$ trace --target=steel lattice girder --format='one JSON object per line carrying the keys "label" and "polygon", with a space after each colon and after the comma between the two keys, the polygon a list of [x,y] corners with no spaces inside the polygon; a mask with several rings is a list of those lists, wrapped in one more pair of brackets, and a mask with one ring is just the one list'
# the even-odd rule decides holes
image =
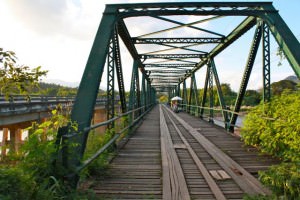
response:
{"label": "steel lattice girder", "polygon": [[170,73],[186,73],[190,71],[185,69],[184,69],[182,70],[153,70],[149,71],[151,70],[146,70],[146,73],[151,72],[151,74],[156,73],[163,73],[161,74]]}
{"label": "steel lattice girder", "polygon": [[204,44],[211,43],[220,43],[224,42],[224,38],[132,38],[133,43],[138,44],[155,44],[174,43],[181,43],[179,44],[188,43]]}
{"label": "steel lattice girder", "polygon": [[173,58],[178,59],[179,57],[179,59],[196,58],[204,58],[208,55],[206,54],[143,54],[139,56],[141,57],[139,58],[144,59],[166,59]]}
{"label": "steel lattice girder", "polygon": [[192,68],[196,66],[193,64],[144,64],[144,68],[152,68],[156,67],[165,68]]}
{"label": "steel lattice girder", "polygon": [[238,116],[236,113],[238,113],[240,110],[241,105],[244,95],[246,91],[247,86],[250,76],[253,66],[256,56],[262,35],[262,30],[260,27],[260,25],[257,25],[252,44],[250,50],[248,58],[244,72],[238,95],[236,99],[234,110],[235,113],[232,115],[230,121],[230,131],[234,132],[234,126],[236,122]]}
{"label": "steel lattice girder", "polygon": [[261,26],[262,30],[262,42],[263,60],[263,101],[266,102],[270,101],[271,95],[271,88],[270,69],[270,61],[271,63],[270,56],[270,45],[269,28],[268,26],[264,21]]}
{"label": "steel lattice girder", "polygon": [[[68,169],[73,169],[79,165],[85,149],[88,133],[84,131],[90,125],[99,88],[100,82],[104,69],[105,61],[108,51],[110,39],[115,27],[117,27],[118,33],[133,58],[137,63],[140,71],[144,74],[149,84],[150,82],[149,77],[145,74],[144,65],[128,31],[124,19],[128,17],[141,16],[149,16],[168,21],[164,16],[177,15],[185,15],[206,16],[210,15],[223,16],[247,16],[247,18],[232,31],[229,35],[225,36],[223,43],[220,43],[214,48],[197,63],[191,72],[185,75],[183,82],[200,68],[239,38],[256,24],[258,19],[263,21],[269,26],[270,30],[280,47],[283,51],[297,76],[300,77],[300,44],[273,6],[271,2],[204,2],[182,3],[158,3],[136,4],[117,4],[107,5],[93,44],[83,75],[81,80],[76,98],[71,115],[71,120],[78,123],[78,134],[62,142],[70,145],[76,143],[80,144],[74,150],[78,156],[77,158],[69,157],[66,153],[64,156],[66,165]],[[149,86],[149,95],[152,102],[155,102],[155,90]],[[195,62],[173,58],[169,58],[168,60],[184,62],[194,64]],[[180,25],[185,26],[182,23],[172,20],[168,20]],[[64,135],[68,135],[65,128]],[[192,26],[184,24],[188,27]],[[215,33],[215,35],[223,36]]]}

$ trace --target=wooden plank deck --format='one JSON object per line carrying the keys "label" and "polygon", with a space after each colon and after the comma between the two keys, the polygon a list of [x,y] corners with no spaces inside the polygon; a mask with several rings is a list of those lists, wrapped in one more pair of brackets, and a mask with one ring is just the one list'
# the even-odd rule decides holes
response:
{"label": "wooden plank deck", "polygon": [[118,156],[113,160],[108,171],[104,177],[98,177],[94,187],[92,188],[98,196],[104,199],[162,199],[162,189],[161,176],[162,172],[161,165],[160,136],[160,131],[158,109],[157,105],[145,118],[142,124],[119,152]]}
{"label": "wooden plank deck", "polygon": [[[145,118],[142,124],[119,152],[117,156],[112,162],[108,171],[101,177],[97,177],[95,182],[91,188],[102,199],[218,199],[242,199],[245,193],[267,193],[269,192],[260,186],[255,177],[257,174],[258,170],[263,170],[277,162],[266,156],[258,156],[257,151],[253,148],[244,146],[240,139],[227,133],[222,129],[185,113],[179,113],[174,115],[164,108],[159,113],[159,106],[156,106]],[[206,145],[201,145],[201,141],[196,141],[202,136],[212,149],[207,152]],[[225,160],[214,156],[211,152],[215,152],[223,157],[229,157],[232,161]],[[258,184],[258,186],[252,186],[248,188],[247,184],[254,184]],[[180,120],[186,121],[180,124]]]}

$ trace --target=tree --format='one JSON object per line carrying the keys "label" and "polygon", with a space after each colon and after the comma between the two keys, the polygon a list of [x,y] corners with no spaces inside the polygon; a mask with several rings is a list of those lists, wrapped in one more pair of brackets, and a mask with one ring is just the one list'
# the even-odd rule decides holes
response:
{"label": "tree", "polygon": [[279,198],[271,198],[274,199],[299,199],[300,193],[299,185],[300,185],[300,134],[300,112],[298,112],[300,105],[300,92],[285,91],[281,95],[273,96],[269,103],[261,104],[251,110],[247,115],[244,121],[241,131],[242,138],[246,144],[256,146],[262,152],[279,158],[282,162],[278,165],[273,165],[270,169],[265,172],[260,172],[260,180],[271,189],[278,196],[282,196]]}
{"label": "tree", "polygon": [[281,95],[281,94],[283,91],[289,89],[287,90],[296,91],[297,89],[297,83],[294,82],[289,80],[280,80],[282,81],[275,82],[271,84],[272,94],[277,95]]}
{"label": "tree", "polygon": [[37,87],[39,82],[40,78],[46,75],[48,71],[41,70],[41,66],[36,67],[31,69],[25,65],[20,65],[16,63],[17,57],[13,51],[4,51],[3,48],[0,48],[0,94],[7,96],[14,94],[27,94],[30,88]]}
{"label": "tree", "polygon": [[255,90],[246,90],[245,95],[243,101],[243,103],[241,104],[248,106],[254,106],[259,104],[261,100],[261,96],[260,93]]}

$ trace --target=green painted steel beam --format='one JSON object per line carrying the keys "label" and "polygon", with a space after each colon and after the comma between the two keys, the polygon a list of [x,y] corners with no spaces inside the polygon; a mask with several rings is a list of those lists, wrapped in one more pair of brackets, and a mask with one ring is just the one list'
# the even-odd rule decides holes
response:
{"label": "green painted steel beam", "polygon": [[181,46],[179,47],[174,45],[166,44],[161,43],[161,44],[158,45],[170,47],[172,48],[164,50],[165,51],[178,50],[176,49],[186,50],[192,52],[201,53],[205,53],[205,54],[209,52],[207,52],[199,50],[197,50],[189,48],[187,47],[197,46],[200,44],[196,44]]}
{"label": "green painted steel beam", "polygon": [[166,52],[177,50],[185,50],[193,52],[197,52],[199,55],[199,53],[202,54],[207,54],[208,52],[197,50],[195,50],[188,47],[191,47],[198,46],[198,44],[191,44],[179,46],[167,44],[162,44],[164,43],[158,45],[169,47],[172,47],[170,48],[169,48],[158,50],[147,52],[142,53],[147,55],[152,54],[162,54]]}
{"label": "green painted steel beam", "polygon": [[[105,11],[100,23],[92,48],[78,89],[77,94],[71,114],[71,121],[78,123],[78,133],[74,137],[68,138],[63,137],[62,143],[66,145],[62,152],[62,162],[68,173],[73,173],[73,171],[80,163],[83,156],[86,144],[88,133],[83,131],[85,128],[90,127],[96,100],[101,79],[104,69],[105,62],[108,51],[109,43],[111,36],[113,32],[115,23],[117,19],[117,11],[116,7],[106,7]],[[79,175],[75,174],[68,178],[69,184],[75,188],[79,179]],[[62,128],[59,132],[65,132],[62,134],[66,136],[68,128]],[[72,152],[69,152],[71,146],[73,147]],[[79,144],[76,148],[73,144]],[[114,13],[112,14],[106,14],[108,13]]]}
{"label": "green painted steel beam", "polygon": [[[153,10],[150,12],[152,17],[153,16],[162,16],[181,15],[188,15],[205,16],[209,15],[228,16],[259,16],[265,14],[265,12],[266,12],[270,13],[275,11],[271,10],[266,10],[266,11],[252,8],[254,9],[250,10],[246,10],[248,9],[240,10],[225,10],[227,9],[221,10]],[[120,13],[120,17],[126,18],[128,17],[149,16],[149,11],[130,11],[132,12],[124,13]],[[140,37],[144,37],[149,35],[144,34],[146,35],[138,36]]]}
{"label": "green painted steel beam", "polygon": [[203,117],[205,104],[206,104],[207,95],[207,91],[209,79],[210,66],[208,65],[207,64],[206,76],[204,86],[203,94],[201,103],[200,116],[202,119]]}
{"label": "green painted steel beam", "polygon": [[[207,7],[207,8],[212,9],[232,8],[233,10],[237,10],[240,6],[240,9],[244,9],[248,7],[250,9],[257,9],[257,7],[262,6],[270,5],[273,3],[268,1],[263,2],[219,2],[215,1],[217,2],[174,2],[152,3],[141,3],[119,4],[107,4],[110,6],[114,6],[118,8],[119,9],[124,9],[123,13],[124,12],[128,12],[131,10],[136,9],[151,9],[149,8],[156,9],[163,9],[165,10],[169,8],[174,10],[174,9],[178,8],[182,9],[189,8],[194,8],[203,9]],[[130,9],[130,10],[126,10],[126,9]]]}
{"label": "green painted steel beam", "polygon": [[114,49],[114,54],[116,70],[117,82],[118,80],[119,93],[121,105],[122,112],[124,113],[127,111],[127,107],[125,90],[123,74],[122,68],[121,55],[120,47],[119,43],[118,32],[117,28],[115,28],[114,40],[114,44],[115,48]]}
{"label": "green painted steel beam", "polygon": [[[137,61],[138,63],[139,68],[142,73],[144,73],[144,70],[143,65],[139,58],[139,56],[134,44],[131,41],[131,37],[127,28],[123,20],[119,19],[118,24],[118,32],[122,40],[127,48],[127,49],[131,55],[133,59]],[[148,77],[146,76],[145,77],[148,81]]]}
{"label": "green painted steel beam", "polygon": [[242,22],[229,34],[227,36],[224,42],[225,43],[219,44],[208,54],[206,59],[201,59],[203,60],[196,64],[195,68],[192,69],[191,73],[187,74],[184,78],[188,78],[192,75],[191,74],[195,72],[202,67],[208,63],[209,59],[213,58],[216,56],[244,34],[249,30],[255,25],[256,25],[256,21],[257,21],[255,17],[249,16],[251,17],[248,17]]}
{"label": "green painted steel beam", "polygon": [[267,12],[263,15],[261,15],[261,17],[268,25],[281,50],[283,51],[287,59],[298,78],[300,78],[300,43],[284,21],[273,6],[271,4],[267,5],[263,5],[263,10],[273,10],[277,12],[270,12],[272,13]]}
{"label": "green painted steel beam", "polygon": [[224,38],[216,37],[209,37],[191,38],[140,38],[134,37],[133,39],[132,37],[132,42],[136,44],[154,44],[173,43],[178,43],[183,44],[188,43],[205,44],[216,43],[220,43],[224,42]]}
{"label": "green painted steel beam", "polygon": [[262,55],[263,63],[262,61],[263,75],[263,101],[265,102],[269,102],[271,98],[271,73],[270,66],[271,68],[270,51],[270,39],[269,28],[268,26],[264,21],[261,26],[262,32]]}
{"label": "green painted steel beam", "polygon": [[188,101],[187,96],[187,91],[186,84],[186,80],[184,80],[183,83],[182,97],[184,106],[183,106],[185,110],[187,110],[187,106],[185,105],[188,103],[187,99]]}
{"label": "green painted steel beam", "polygon": [[236,100],[234,110],[234,114],[231,116],[230,123],[229,131],[234,132],[234,128],[238,115],[235,113],[238,113],[240,110],[241,105],[245,94],[248,83],[251,73],[254,63],[259,46],[261,39],[262,33],[262,29],[261,29],[259,24],[258,24],[255,32],[250,50],[247,61],[240,87]]}
{"label": "green painted steel beam", "polygon": [[196,66],[193,64],[183,64],[175,63],[173,64],[144,64],[144,68],[149,68],[158,67],[163,68],[161,67],[170,68],[192,68]]}
{"label": "green painted steel beam", "polygon": [[207,54],[141,54],[139,55],[141,59],[163,59],[176,58],[174,59],[178,58],[182,59],[195,58],[206,58],[207,56]]}
{"label": "green painted steel beam", "polygon": [[222,90],[221,85],[218,74],[217,69],[215,65],[215,63],[213,59],[211,59],[210,64],[212,68],[213,76],[214,74],[215,85],[216,83],[218,97],[222,110],[223,119],[225,124],[225,128],[227,129],[229,120],[228,115],[229,114],[225,111],[226,107],[226,106]]}
{"label": "green painted steel beam", "polygon": [[[218,33],[205,29],[195,26],[190,25],[188,26],[187,27],[200,31],[215,35],[222,37],[224,37],[224,35]],[[169,22],[180,25],[184,25],[184,23],[180,22],[170,19],[160,16],[151,16],[151,17],[163,20]]]}
{"label": "green painted steel beam", "polygon": [[209,96],[209,105],[210,109],[209,122],[213,123],[214,122],[213,117],[214,119],[214,109],[213,111],[214,104],[214,100],[213,85],[213,70],[211,64],[209,67],[209,78],[208,82]]}
{"label": "green painted steel beam", "polygon": [[185,73],[189,71],[185,69],[182,70],[146,70],[146,73],[152,73],[150,74],[155,73],[159,73],[163,74],[168,73]]}
{"label": "green painted steel beam", "polygon": [[[115,93],[114,95],[115,89],[114,83],[115,69],[115,48],[116,48],[114,40],[114,36],[112,36],[111,40],[110,40],[108,53],[107,58],[107,92],[106,90],[107,96],[106,108],[107,112],[107,120],[114,118],[114,113],[115,115],[114,109],[115,103],[114,98],[115,100]],[[110,129],[114,128],[114,122],[108,124],[108,128]],[[114,34],[115,33],[111,34],[114,35]]]}
{"label": "green painted steel beam", "polygon": [[147,37],[151,35],[160,34],[166,32],[173,31],[177,29],[184,28],[182,27],[187,27],[198,24],[209,21],[211,20],[220,18],[222,16],[212,16],[214,17],[199,20],[194,22],[183,24],[182,24],[178,26],[173,27],[161,30],[149,33],[138,36],[137,38]]}

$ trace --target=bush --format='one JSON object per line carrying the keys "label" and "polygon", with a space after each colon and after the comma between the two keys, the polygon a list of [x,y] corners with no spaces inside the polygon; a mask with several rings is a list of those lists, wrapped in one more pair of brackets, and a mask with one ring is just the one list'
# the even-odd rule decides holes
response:
{"label": "bush", "polygon": [[296,199],[300,197],[300,163],[296,163],[293,162],[289,163],[281,163],[280,165],[272,166],[268,171],[264,172],[260,172],[260,178],[262,182],[263,183],[271,188],[274,193],[278,196],[288,197],[286,198],[289,199]]}
{"label": "bush", "polygon": [[33,192],[33,188],[35,187],[35,183],[31,180],[29,175],[25,174],[23,170],[15,167],[9,166],[2,166],[0,169],[0,199],[5,200],[25,199],[23,200],[31,199],[31,195]]}
{"label": "bush", "polygon": [[[13,157],[13,164],[4,163],[3,167],[1,169],[0,178],[1,190],[1,199],[59,199],[66,198],[69,192],[73,192],[64,185],[62,181],[56,180],[58,173],[62,173],[62,170],[57,170],[54,167],[54,160],[56,157],[57,147],[55,144],[56,135],[59,128],[70,122],[66,117],[62,115],[55,109],[52,113],[52,117],[47,121],[39,125],[34,123],[28,130],[30,132],[28,140],[24,143],[18,156],[12,155],[6,160],[10,161]],[[76,126],[72,127],[76,129]]]}
{"label": "bush", "polygon": [[298,112],[300,105],[300,93],[291,93],[285,92],[281,96],[275,97],[269,104],[262,104],[256,107],[247,115],[241,132],[244,142],[249,145],[258,146],[261,150],[263,152],[273,155],[286,161],[300,161],[300,153],[299,149],[300,143],[300,112]]}
{"label": "bush", "polygon": [[274,156],[283,161],[280,165],[273,166],[266,172],[261,172],[260,175],[261,181],[266,185],[272,189],[277,196],[283,196],[288,199],[292,199],[300,196],[300,189],[299,191],[300,179],[300,114],[299,110],[300,106],[300,92],[291,93],[290,91],[285,91],[279,96],[273,98],[270,103],[260,105],[254,108],[246,117],[244,122],[244,126],[241,131],[242,138],[247,145],[252,145],[258,147],[263,152]]}

